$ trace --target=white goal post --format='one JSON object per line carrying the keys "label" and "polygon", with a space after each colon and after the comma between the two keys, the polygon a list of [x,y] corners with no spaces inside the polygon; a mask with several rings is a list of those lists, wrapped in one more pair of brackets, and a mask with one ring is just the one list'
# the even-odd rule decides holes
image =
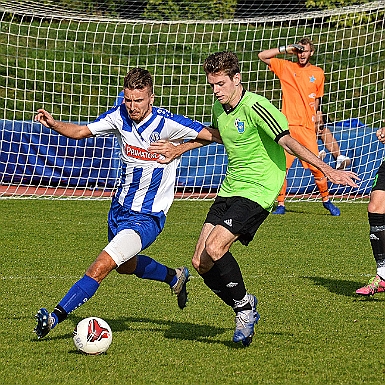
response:
{"label": "white goal post", "polygon": [[[156,104],[177,113],[209,123],[213,97],[202,69],[202,63],[208,54],[221,50],[233,50],[240,58],[244,87],[264,96],[280,109],[281,103],[280,85],[277,79],[257,57],[261,50],[296,42],[305,35],[314,41],[316,49],[312,62],[325,70],[326,82],[322,109],[327,115],[328,126],[341,146],[341,152],[352,159],[351,169],[361,177],[359,189],[329,185],[334,200],[367,198],[376,171],[384,155],[384,149],[375,138],[375,130],[384,123],[384,80],[385,44],[384,23],[385,1],[375,1],[355,6],[331,10],[272,15],[250,18],[247,13],[236,18],[220,20],[171,20],[128,19],[115,12],[108,12],[110,2],[106,1],[103,9],[85,14],[76,7],[81,1],[24,1],[0,0],[0,197],[104,198],[111,196],[117,183],[119,167],[119,157],[114,137],[104,137],[75,141],[62,137],[32,121],[36,110],[42,107],[51,112],[56,119],[84,123],[94,120],[113,105],[122,87],[123,78],[129,69],[136,66],[146,67],[154,75]],[[213,144],[182,156],[175,193],[180,197],[213,197],[225,173],[227,157],[222,146]],[[311,174],[295,162],[288,175],[289,198],[311,200],[320,198]],[[335,167],[335,160],[328,153],[325,160]],[[144,2],[125,1],[133,6]]]}

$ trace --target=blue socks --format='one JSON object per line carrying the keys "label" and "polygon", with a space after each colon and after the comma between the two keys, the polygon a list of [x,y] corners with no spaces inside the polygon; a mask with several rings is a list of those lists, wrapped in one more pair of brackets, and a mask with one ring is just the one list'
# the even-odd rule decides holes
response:
{"label": "blue socks", "polygon": [[[51,315],[55,319],[52,328],[65,319],[67,315],[86,302],[93,296],[99,287],[99,283],[94,279],[86,275],[85,275],[73,285],[55,308]],[[172,287],[177,281],[174,268],[173,270],[149,257],[144,255],[137,255],[137,266],[133,274],[140,278],[154,280],[168,283]]]}
{"label": "blue socks", "polygon": [[[71,287],[67,293],[59,303],[57,307],[51,315],[52,315],[55,321],[54,325],[52,327],[56,326],[57,323],[65,319],[67,315],[83,304],[91,298],[95,293],[99,287],[99,283],[91,277],[85,275]],[[58,310],[64,314],[61,318]]]}
{"label": "blue socks", "polygon": [[[169,283],[171,287],[176,283],[177,279],[175,274],[173,270],[149,257],[144,255],[137,255],[137,266],[133,274],[135,274],[138,278],[154,280]],[[170,274],[172,270],[172,274]]]}

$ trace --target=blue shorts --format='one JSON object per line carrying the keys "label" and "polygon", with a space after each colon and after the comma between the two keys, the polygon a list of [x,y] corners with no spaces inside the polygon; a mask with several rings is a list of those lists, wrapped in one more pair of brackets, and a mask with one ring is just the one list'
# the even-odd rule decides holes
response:
{"label": "blue shorts", "polygon": [[126,208],[121,205],[116,198],[113,198],[111,204],[110,210],[108,214],[108,240],[111,241],[117,233],[124,229],[132,229],[140,236],[142,244],[142,251],[154,242],[163,229],[165,223],[166,217],[163,213],[159,213],[158,215],[144,214]]}

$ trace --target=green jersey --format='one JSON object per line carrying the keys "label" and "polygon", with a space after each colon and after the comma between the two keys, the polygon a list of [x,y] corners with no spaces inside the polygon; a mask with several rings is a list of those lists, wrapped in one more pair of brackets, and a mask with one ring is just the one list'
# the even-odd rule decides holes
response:
{"label": "green jersey", "polygon": [[217,128],[219,131],[228,156],[228,164],[225,178],[220,188],[218,195],[224,197],[241,196],[256,202],[267,210],[271,210],[283,184],[286,172],[286,161],[283,148],[277,142],[282,136],[289,134],[287,120],[285,116],[265,98],[259,95],[246,91],[237,106],[230,111],[226,112],[222,104],[218,101],[214,102],[213,111],[212,127]]}

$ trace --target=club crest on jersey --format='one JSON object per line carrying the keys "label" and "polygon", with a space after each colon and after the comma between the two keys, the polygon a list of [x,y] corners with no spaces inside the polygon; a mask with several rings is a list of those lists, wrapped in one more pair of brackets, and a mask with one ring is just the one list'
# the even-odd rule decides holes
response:
{"label": "club crest on jersey", "polygon": [[157,141],[160,140],[160,134],[158,132],[154,131],[155,132],[152,132],[149,138],[150,142],[152,143]]}
{"label": "club crest on jersey", "polygon": [[243,133],[245,129],[245,123],[241,121],[237,118],[234,123],[239,133]]}

